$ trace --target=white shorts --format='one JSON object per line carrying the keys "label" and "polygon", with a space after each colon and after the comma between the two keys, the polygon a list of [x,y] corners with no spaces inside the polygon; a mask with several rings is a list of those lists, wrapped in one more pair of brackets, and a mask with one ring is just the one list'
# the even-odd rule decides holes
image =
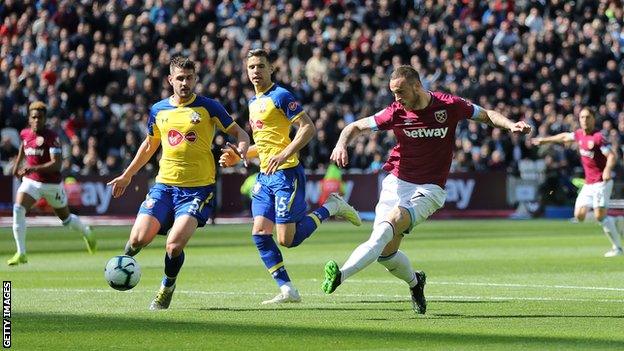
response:
{"label": "white shorts", "polygon": [[24,177],[17,191],[28,194],[36,200],[38,200],[43,197],[52,208],[63,208],[67,206],[68,200],[62,184],[47,183],[43,183]]}
{"label": "white shorts", "polygon": [[586,207],[597,208],[601,207],[604,208],[608,208],[608,204],[610,199],[613,187],[613,180],[608,180],[610,181],[583,185],[577,197],[575,204],[575,208]]}
{"label": "white shorts", "polygon": [[391,174],[384,178],[378,204],[375,209],[375,225],[387,220],[389,214],[395,207],[400,206],[405,208],[409,211],[411,218],[410,227],[403,233],[407,234],[418,224],[422,222],[437,210],[443,206],[447,195],[446,191],[436,184],[416,184],[404,181]]}

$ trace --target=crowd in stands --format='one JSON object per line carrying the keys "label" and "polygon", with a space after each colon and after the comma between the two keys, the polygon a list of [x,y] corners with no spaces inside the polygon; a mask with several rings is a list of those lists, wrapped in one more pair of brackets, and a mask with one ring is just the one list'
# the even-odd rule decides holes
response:
{"label": "crowd in stands", "polygon": [[[341,130],[348,122],[374,114],[394,100],[388,88],[389,73],[398,65],[410,64],[419,71],[425,88],[456,94],[516,120],[525,120],[534,127],[535,135],[549,135],[577,129],[576,115],[584,104],[596,109],[598,125],[620,157],[624,126],[624,80],[624,3],[618,0],[570,1],[377,0],[222,1],[200,0],[3,0],[0,5],[0,127],[2,131],[0,158],[7,173],[17,152],[16,133],[27,125],[27,105],[36,99],[48,103],[48,125],[59,134],[64,144],[65,174],[116,174],[128,165],[145,135],[149,105],[173,93],[167,81],[169,58],[180,52],[198,62],[199,81],[196,92],[219,100],[239,123],[249,131],[247,101],[255,93],[247,77],[243,60],[248,49],[262,47],[271,51],[276,81],[293,91],[317,126],[318,134],[300,156],[308,170],[322,172],[328,165],[330,153]],[[547,158],[547,167],[571,176],[581,166],[575,150],[555,146],[536,148],[527,139],[475,123],[464,122],[458,126],[453,171],[505,170],[514,174],[520,159]],[[350,168],[354,171],[377,172],[395,141],[389,132],[360,136],[352,146]],[[153,172],[157,164],[154,160],[148,170]],[[216,143],[225,143],[222,135]]]}

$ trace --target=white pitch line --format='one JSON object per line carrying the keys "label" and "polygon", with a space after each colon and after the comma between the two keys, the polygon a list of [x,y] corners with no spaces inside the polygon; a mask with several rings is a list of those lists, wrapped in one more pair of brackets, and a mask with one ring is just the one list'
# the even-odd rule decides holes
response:
{"label": "white pitch line", "polygon": [[[436,281],[428,281],[427,284],[436,285],[445,285],[468,286],[481,286],[504,287],[533,288],[563,289],[582,290],[614,291],[624,291],[624,288],[614,287],[602,287],[584,286],[562,285],[551,285],[529,284],[503,283],[493,283],[471,282],[458,282]],[[358,283],[367,284],[371,283],[386,284],[405,284],[401,281],[397,280],[372,280],[354,279],[348,281],[351,283]],[[320,280],[316,279],[312,279],[312,281],[319,282]]]}
{"label": "white pitch line", "polygon": [[[618,303],[623,303],[624,299],[598,299],[576,298],[533,297],[517,297],[495,296],[478,296],[456,295],[427,295],[428,299],[433,300],[463,300],[486,301],[545,301],[568,302],[595,302]],[[13,291],[26,291],[64,293],[113,293],[124,294],[111,289],[61,289],[39,288],[17,288]],[[224,291],[207,291],[181,290],[176,292],[184,294],[195,295],[224,296],[244,295],[247,296],[268,296],[273,294],[271,293],[240,292]],[[371,294],[345,294],[339,293],[334,297],[367,298],[373,297],[380,298],[401,298],[405,299],[407,295]],[[150,293],[154,291],[143,288],[142,290],[134,290],[124,293]],[[327,294],[312,293],[308,293],[304,296],[323,297],[327,297]]]}

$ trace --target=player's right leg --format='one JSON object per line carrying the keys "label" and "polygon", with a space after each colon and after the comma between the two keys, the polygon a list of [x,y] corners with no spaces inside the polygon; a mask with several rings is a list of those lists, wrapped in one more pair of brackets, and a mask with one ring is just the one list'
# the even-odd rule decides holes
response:
{"label": "player's right leg", "polygon": [[27,182],[22,182],[22,184],[18,190],[13,208],[13,234],[17,250],[13,257],[7,260],[7,264],[11,266],[26,263],[28,262],[26,252],[26,245],[25,241],[26,237],[26,221],[25,219],[26,213],[34,204],[37,200],[39,196],[36,189],[29,187]]}
{"label": "player's right leg", "polygon": [[394,236],[400,236],[403,231],[407,230],[410,226],[411,218],[408,210],[402,207],[395,207],[388,215],[385,220],[375,226],[368,240],[357,247],[351,254],[341,269],[337,269],[338,267],[335,261],[329,261],[325,267],[325,278],[322,284],[322,289],[325,293],[330,294],[343,282],[348,278],[366,267],[375,261],[381,254],[386,245],[392,240]]}
{"label": "player's right leg", "polygon": [[[277,171],[281,174],[272,177],[271,184],[275,198],[275,221],[278,225],[278,238],[280,245],[288,247],[296,247],[313,234],[320,226],[326,220],[331,216],[335,216],[347,219],[351,223],[358,226],[362,223],[357,211],[337,194],[333,193],[323,205],[306,215],[307,204],[305,197],[305,188],[306,180],[303,166],[299,165],[293,168]],[[283,226],[288,223],[287,229]]]}
{"label": "player's right leg", "polygon": [[140,207],[128,241],[124,250],[124,254],[130,256],[135,256],[141,249],[149,244],[157,234],[165,234],[169,230],[173,223],[174,215],[173,199],[170,188],[157,182],[150,190],[146,196]]}
{"label": "player's right leg", "polygon": [[124,249],[124,254],[130,256],[135,256],[144,247],[151,243],[160,230],[161,224],[157,218],[149,214],[139,213],[134,223],[128,240]]}

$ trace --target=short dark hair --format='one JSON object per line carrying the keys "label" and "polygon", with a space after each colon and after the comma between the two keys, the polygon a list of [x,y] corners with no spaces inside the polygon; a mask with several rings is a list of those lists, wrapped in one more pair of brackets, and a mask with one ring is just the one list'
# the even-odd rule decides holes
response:
{"label": "short dark hair", "polygon": [[47,112],[47,107],[45,103],[41,101],[36,101],[30,104],[28,110],[30,114],[30,111],[42,111],[46,116]]}
{"label": "short dark hair", "polygon": [[403,65],[398,67],[392,72],[390,79],[404,78],[408,80],[409,81],[421,83],[419,73],[411,66],[407,65]]}
{"label": "short dark hair", "polygon": [[171,58],[170,63],[170,72],[172,71],[174,67],[176,67],[182,69],[189,69],[195,71],[195,63],[187,57],[185,57],[181,55],[175,55]]}
{"label": "short dark hair", "polygon": [[591,117],[595,119],[596,115],[594,109],[588,106],[583,106],[579,112],[579,113],[584,110],[588,111]]}
{"label": "short dark hair", "polygon": [[268,61],[269,57],[269,53],[266,50],[262,49],[253,49],[248,51],[246,56],[247,58],[256,57],[263,57],[267,58]]}

